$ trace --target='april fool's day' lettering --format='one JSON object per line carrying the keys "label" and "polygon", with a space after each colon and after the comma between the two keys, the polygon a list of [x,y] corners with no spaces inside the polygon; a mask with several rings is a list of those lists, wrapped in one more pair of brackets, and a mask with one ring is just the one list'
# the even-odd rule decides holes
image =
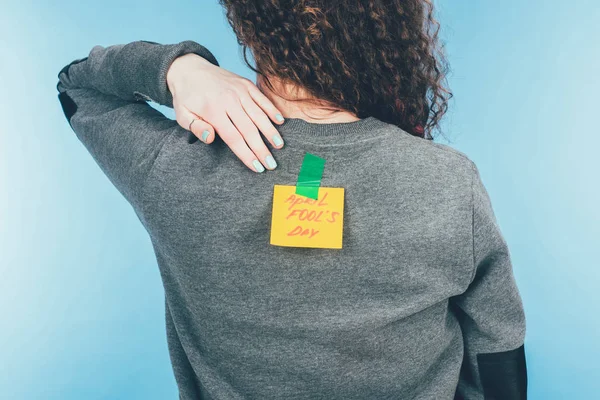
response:
{"label": "'april fool's day' lettering", "polygon": [[271,231],[271,244],[282,246],[297,247],[328,248],[342,249],[343,212],[344,200],[344,188],[320,187],[318,199],[312,199],[295,193],[297,187],[289,185],[275,185],[274,189]]}

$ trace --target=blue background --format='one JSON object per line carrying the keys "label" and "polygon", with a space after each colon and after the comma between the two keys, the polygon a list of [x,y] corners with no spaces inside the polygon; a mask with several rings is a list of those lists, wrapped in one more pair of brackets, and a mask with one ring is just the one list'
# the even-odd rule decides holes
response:
{"label": "blue background", "polygon": [[[57,73],[68,62],[86,56],[93,45],[109,45],[141,40],[171,43],[193,39],[211,48],[223,67],[252,79],[254,75],[243,63],[236,41],[216,1],[138,1],[60,2],[54,7],[40,1],[3,4],[0,16],[0,74],[2,78],[0,168],[0,302],[2,321],[0,332],[0,397],[8,399],[174,399],[178,397],[166,345],[162,285],[148,236],[130,206],[105,177],[68,126],[56,96]],[[446,1],[438,1],[442,32],[452,69],[449,83],[455,95],[444,127],[454,146],[475,160],[492,200],[497,218],[511,250],[516,278],[521,290],[527,317],[526,349],[531,399],[593,399],[600,390],[600,300],[597,250],[600,242],[599,135],[598,123],[600,4],[596,1]],[[173,119],[172,110],[156,106]]]}

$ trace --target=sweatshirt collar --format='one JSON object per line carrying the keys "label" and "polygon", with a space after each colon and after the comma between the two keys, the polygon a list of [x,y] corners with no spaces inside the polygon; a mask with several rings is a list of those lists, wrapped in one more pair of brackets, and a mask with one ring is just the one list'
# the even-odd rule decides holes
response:
{"label": "sweatshirt collar", "polygon": [[323,123],[317,123],[311,122],[298,118],[286,118],[284,122],[280,125],[274,125],[281,134],[284,140],[288,139],[315,142],[324,142],[334,143],[360,141],[378,136],[385,135],[393,125],[384,122],[372,116],[358,120],[349,122]]}

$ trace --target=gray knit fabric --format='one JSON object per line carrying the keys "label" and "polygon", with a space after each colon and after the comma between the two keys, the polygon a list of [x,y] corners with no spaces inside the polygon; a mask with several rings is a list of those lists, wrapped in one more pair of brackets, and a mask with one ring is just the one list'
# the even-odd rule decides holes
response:
{"label": "gray knit fabric", "polygon": [[[251,172],[219,138],[211,146],[200,142],[188,145],[187,132],[143,100],[173,106],[165,80],[168,65],[178,56],[192,51],[218,64],[211,52],[192,40],[168,46],[139,40],[127,45],[95,46],[87,58],[79,59],[60,70],[58,88],[63,109],[75,133],[113,184],[130,203],[151,238],[164,285],[167,338],[180,399],[428,399],[484,399],[476,354],[509,351],[524,344],[525,316],[512,271],[509,251],[495,218],[491,203],[475,164],[462,153],[450,147],[412,136],[395,126],[370,117],[351,123],[316,124],[292,117],[278,128],[286,144],[282,150],[271,149],[279,165],[274,171]],[[321,186],[346,188],[342,250],[278,247],[269,244],[273,188],[276,184],[295,185],[306,151],[326,159]]]}

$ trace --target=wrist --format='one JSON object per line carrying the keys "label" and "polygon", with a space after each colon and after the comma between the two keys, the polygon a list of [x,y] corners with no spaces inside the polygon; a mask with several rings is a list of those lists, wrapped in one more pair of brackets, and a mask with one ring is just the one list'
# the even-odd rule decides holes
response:
{"label": "wrist", "polygon": [[179,56],[171,63],[167,71],[166,77],[167,85],[168,88],[172,95],[175,91],[175,84],[176,77],[178,72],[177,72],[183,56]]}
{"label": "wrist", "polygon": [[201,56],[195,53],[187,53],[176,58],[171,64],[167,71],[166,78],[168,88],[171,93],[174,94],[177,85],[175,84],[178,82],[178,78],[181,74],[182,68],[190,62],[198,62],[210,64],[212,63]]}

